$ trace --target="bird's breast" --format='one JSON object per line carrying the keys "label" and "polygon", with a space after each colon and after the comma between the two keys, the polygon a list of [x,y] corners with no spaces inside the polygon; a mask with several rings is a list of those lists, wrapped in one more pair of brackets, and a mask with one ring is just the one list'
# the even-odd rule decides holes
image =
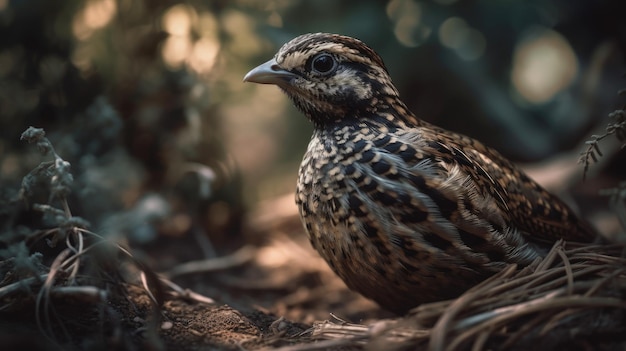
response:
{"label": "bird's breast", "polygon": [[[512,246],[527,248],[518,242],[507,243],[509,236],[517,237],[517,233],[506,226],[498,226],[502,219],[493,200],[483,195],[462,167],[444,162],[420,149],[419,135],[382,132],[370,129],[346,128],[329,135],[316,132],[311,140],[300,167],[296,196],[301,217],[312,245],[349,287],[360,292],[384,305],[401,301],[408,293],[416,301],[427,301],[441,298],[441,288],[452,295],[464,288],[455,285],[455,281],[464,282],[476,280],[500,269],[509,258]],[[529,260],[535,254],[529,250],[524,262]]]}

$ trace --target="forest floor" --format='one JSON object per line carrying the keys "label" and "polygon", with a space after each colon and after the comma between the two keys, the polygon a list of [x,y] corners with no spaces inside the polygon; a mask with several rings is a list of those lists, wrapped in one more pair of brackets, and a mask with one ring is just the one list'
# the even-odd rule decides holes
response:
{"label": "forest floor", "polygon": [[[0,293],[3,308],[0,312],[0,350],[265,350],[295,351],[306,350],[463,350],[467,349],[546,350],[564,348],[579,350],[618,350],[626,346],[626,259],[620,256],[625,247],[618,245],[579,248],[556,244],[549,257],[520,272],[513,266],[455,300],[423,305],[407,316],[399,317],[383,310],[372,302],[349,290],[308,243],[294,207],[282,205],[291,201],[291,196],[274,201],[252,212],[245,222],[243,243],[229,253],[213,258],[189,261],[189,257],[197,257],[200,244],[196,236],[160,237],[139,249],[97,258],[104,273],[96,285],[92,276],[78,274],[72,282],[68,270],[54,269],[65,264],[49,263],[50,273],[42,275],[41,282],[3,284]],[[0,269],[5,281],[18,274],[19,268],[5,261]],[[67,260],[62,251],[54,261]],[[83,261],[92,259],[84,249]]]}
{"label": "forest floor", "polygon": [[[148,349],[159,350],[271,349],[310,342],[314,323],[327,320],[342,324],[349,322],[367,324],[378,319],[394,316],[347,288],[310,246],[296,213],[292,211],[286,215],[256,214],[246,226],[249,236],[254,236],[255,244],[245,244],[231,253],[217,258],[195,261],[191,265],[176,264],[197,253],[199,245],[193,236],[178,238],[160,237],[139,252],[133,252],[176,288],[164,285],[156,288],[149,281],[143,286],[136,266],[119,255],[113,255],[110,264],[120,266],[127,277],[110,277],[109,289],[94,291],[57,289],[69,285],[59,277],[45,299],[35,293],[2,295],[5,308],[0,313],[0,348],[4,350],[55,350],[59,349],[118,350]],[[7,295],[16,299],[7,303]],[[84,279],[85,286],[90,279]]]}

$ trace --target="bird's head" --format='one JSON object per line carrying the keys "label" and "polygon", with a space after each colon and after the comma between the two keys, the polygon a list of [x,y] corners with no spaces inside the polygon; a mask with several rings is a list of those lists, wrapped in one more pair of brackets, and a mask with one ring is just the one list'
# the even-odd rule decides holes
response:
{"label": "bird's head", "polygon": [[274,58],[248,72],[243,81],[265,84],[274,84],[281,88],[292,100],[296,106],[300,110],[318,127],[347,120],[351,118],[362,118],[399,102],[397,90],[392,83],[387,70],[380,56],[361,41],[350,37],[324,33],[304,34],[295,38],[282,46]]}

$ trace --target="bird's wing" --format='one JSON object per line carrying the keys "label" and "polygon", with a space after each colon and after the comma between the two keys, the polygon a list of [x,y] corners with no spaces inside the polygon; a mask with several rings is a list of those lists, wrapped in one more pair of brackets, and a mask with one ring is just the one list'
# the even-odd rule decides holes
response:
{"label": "bird's wing", "polygon": [[443,162],[448,162],[459,165],[485,193],[493,197],[502,211],[506,213],[513,223],[532,240],[540,240],[554,241],[561,238],[572,241],[585,242],[593,241],[596,236],[595,232],[587,222],[579,219],[571,209],[561,200],[544,189],[511,162],[502,156],[496,151],[469,137],[434,127],[430,129],[421,128],[427,133],[433,133],[426,139],[425,152],[431,152],[439,156]]}

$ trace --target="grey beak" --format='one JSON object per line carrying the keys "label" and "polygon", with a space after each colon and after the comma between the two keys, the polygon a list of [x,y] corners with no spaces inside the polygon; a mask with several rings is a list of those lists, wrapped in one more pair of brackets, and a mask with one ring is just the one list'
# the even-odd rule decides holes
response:
{"label": "grey beak", "polygon": [[287,86],[291,80],[298,76],[288,71],[283,69],[276,63],[275,59],[271,59],[248,72],[244,77],[243,81],[264,84],[274,84],[280,86]]}

